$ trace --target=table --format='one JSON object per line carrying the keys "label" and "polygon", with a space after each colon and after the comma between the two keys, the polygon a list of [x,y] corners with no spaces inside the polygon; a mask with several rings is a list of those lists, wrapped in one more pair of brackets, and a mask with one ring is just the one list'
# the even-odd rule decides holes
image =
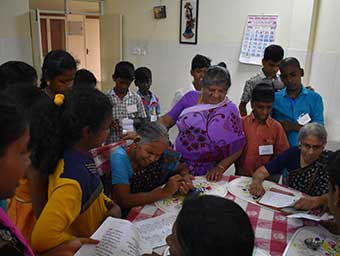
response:
{"label": "table", "polygon": [[[268,209],[240,199],[228,192],[226,198],[234,201],[244,209],[248,215],[255,234],[255,245],[270,255],[276,256],[282,254],[288,242],[296,230],[302,226],[303,226],[303,221],[299,219],[291,219],[286,217],[283,213]],[[128,218],[131,222],[142,220],[163,214],[164,212],[155,206],[155,204],[151,204],[140,207],[134,207],[129,213]],[[228,182],[238,177],[236,176],[223,176],[223,180]]]}

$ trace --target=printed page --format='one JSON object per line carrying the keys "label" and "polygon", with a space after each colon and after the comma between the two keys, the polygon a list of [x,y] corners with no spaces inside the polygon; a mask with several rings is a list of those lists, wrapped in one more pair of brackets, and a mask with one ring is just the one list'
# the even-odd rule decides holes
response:
{"label": "printed page", "polygon": [[258,202],[261,204],[266,205],[272,207],[279,208],[290,207],[294,205],[294,204],[298,199],[298,197],[287,195],[281,193],[277,193],[272,191],[267,191],[261,198]]}
{"label": "printed page", "polygon": [[138,229],[129,221],[110,217],[108,217],[95,233],[90,237],[100,241],[98,245],[83,245],[79,251],[74,255],[79,256],[137,256],[142,255],[148,253],[152,253],[152,247],[150,247],[148,243],[141,239]]}
{"label": "printed page", "polygon": [[178,214],[171,213],[167,213],[169,214],[164,214],[159,216],[134,223],[137,228],[138,229],[142,239],[146,241],[153,248],[155,248],[166,245],[166,240],[165,242],[166,237],[172,233],[172,227],[176,219],[177,215]]}

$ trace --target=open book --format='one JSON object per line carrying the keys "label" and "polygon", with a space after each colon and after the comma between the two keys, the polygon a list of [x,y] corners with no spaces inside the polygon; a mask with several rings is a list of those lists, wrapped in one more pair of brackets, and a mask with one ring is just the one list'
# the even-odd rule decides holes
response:
{"label": "open book", "polygon": [[154,248],[162,246],[166,244],[165,239],[171,232],[172,226],[176,219],[176,215],[172,214],[163,214],[163,215],[134,223],[126,220],[108,217],[91,237],[91,238],[101,241],[96,245],[83,245],[75,255],[76,256],[139,256],[145,254],[151,254],[153,249]]}

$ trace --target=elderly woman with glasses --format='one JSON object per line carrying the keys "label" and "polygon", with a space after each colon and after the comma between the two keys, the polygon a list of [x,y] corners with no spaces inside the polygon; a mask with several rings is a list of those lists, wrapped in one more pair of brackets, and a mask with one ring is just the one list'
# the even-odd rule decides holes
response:
{"label": "elderly woman with glasses", "polygon": [[263,181],[270,176],[278,174],[288,175],[288,181],[287,185],[308,195],[314,197],[320,196],[328,192],[328,175],[326,169],[330,152],[324,151],[327,140],[327,133],[324,127],[317,123],[310,123],[301,128],[298,136],[299,146],[289,148],[277,157],[255,171],[250,188],[250,193],[257,196],[264,195],[265,191],[262,185]]}

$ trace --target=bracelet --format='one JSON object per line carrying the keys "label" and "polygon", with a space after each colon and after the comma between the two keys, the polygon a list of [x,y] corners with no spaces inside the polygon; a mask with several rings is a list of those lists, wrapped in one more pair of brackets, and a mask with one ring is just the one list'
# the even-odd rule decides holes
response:
{"label": "bracelet", "polygon": [[226,170],[225,167],[224,167],[220,164],[219,163],[216,167],[220,169],[220,170],[224,172]]}

